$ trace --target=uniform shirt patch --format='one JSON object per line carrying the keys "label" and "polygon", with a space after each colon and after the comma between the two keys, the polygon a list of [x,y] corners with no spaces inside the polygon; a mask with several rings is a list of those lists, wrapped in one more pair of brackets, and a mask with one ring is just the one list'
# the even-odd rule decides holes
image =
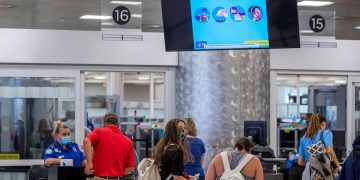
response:
{"label": "uniform shirt patch", "polygon": [[76,152],[77,152],[77,150],[74,146],[73,148],[73,151]]}
{"label": "uniform shirt patch", "polygon": [[51,149],[47,149],[45,152],[45,154],[52,154],[53,152]]}
{"label": "uniform shirt patch", "polygon": [[56,148],[55,148],[55,152],[60,153],[62,152],[58,149]]}

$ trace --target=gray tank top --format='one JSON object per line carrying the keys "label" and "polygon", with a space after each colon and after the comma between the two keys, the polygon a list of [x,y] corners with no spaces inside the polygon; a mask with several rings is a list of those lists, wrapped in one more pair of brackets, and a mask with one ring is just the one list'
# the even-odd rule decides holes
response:
{"label": "gray tank top", "polygon": [[[232,160],[230,164],[230,168],[233,169],[235,169],[237,166],[240,160],[245,154],[246,153],[237,153],[233,151],[231,153]],[[255,177],[251,177],[247,176],[241,171],[240,173],[242,174],[245,180],[255,180]],[[216,180],[219,180],[220,178],[221,177],[217,177]]]}
{"label": "gray tank top", "polygon": [[[231,169],[235,169],[239,163],[240,159],[246,154],[244,153],[237,153],[233,151],[231,153],[232,160],[231,165],[230,164]],[[245,180],[253,180],[256,178],[252,177],[246,176],[243,172],[242,170],[241,173],[243,176]]]}

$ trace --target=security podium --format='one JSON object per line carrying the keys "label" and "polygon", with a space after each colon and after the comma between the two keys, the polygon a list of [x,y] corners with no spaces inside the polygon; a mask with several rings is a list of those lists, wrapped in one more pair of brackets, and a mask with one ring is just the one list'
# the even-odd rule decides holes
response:
{"label": "security podium", "polygon": [[48,179],[46,180],[86,180],[87,176],[84,172],[85,171],[84,167],[74,167],[56,166],[51,166],[48,170]]}

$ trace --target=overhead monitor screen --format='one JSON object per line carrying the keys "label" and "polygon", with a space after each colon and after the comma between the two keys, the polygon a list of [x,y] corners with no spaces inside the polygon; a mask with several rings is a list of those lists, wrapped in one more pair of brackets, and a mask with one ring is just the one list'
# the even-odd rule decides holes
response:
{"label": "overhead monitor screen", "polygon": [[246,48],[269,48],[269,40],[268,35],[266,7],[266,0],[225,0],[190,0],[191,7],[193,40],[194,45],[194,49],[198,50],[201,49],[223,49]]}
{"label": "overhead monitor screen", "polygon": [[279,48],[295,48],[299,47],[299,32],[297,8],[297,0],[162,0],[163,19],[166,50],[170,51],[193,50],[241,49],[256,49]]}

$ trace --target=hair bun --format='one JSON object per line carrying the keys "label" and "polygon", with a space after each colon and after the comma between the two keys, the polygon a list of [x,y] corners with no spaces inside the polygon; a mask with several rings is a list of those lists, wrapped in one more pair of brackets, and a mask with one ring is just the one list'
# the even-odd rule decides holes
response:
{"label": "hair bun", "polygon": [[53,122],[53,128],[56,129],[62,125],[62,121],[61,120],[57,120]]}

